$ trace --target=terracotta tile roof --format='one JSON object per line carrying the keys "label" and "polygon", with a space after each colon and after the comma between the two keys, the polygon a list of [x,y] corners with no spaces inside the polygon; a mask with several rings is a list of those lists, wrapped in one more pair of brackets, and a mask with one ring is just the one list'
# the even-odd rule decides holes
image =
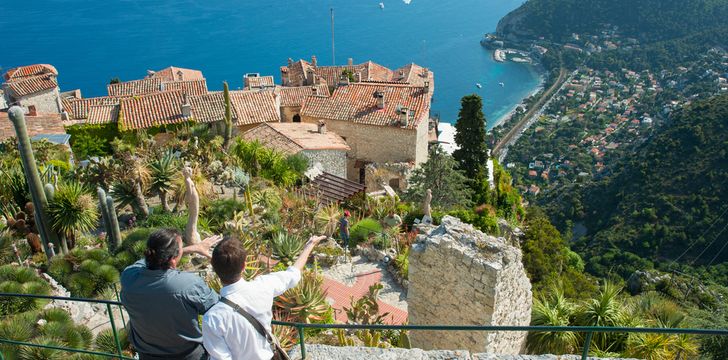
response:
{"label": "terracotta tile roof", "polygon": [[135,80],[113,84],[109,84],[107,88],[109,96],[118,96],[141,95],[160,91],[162,80],[159,78],[145,78],[147,79]]}
{"label": "terracotta tile roof", "polygon": [[357,194],[365,191],[366,189],[365,185],[354,182],[326,172],[324,172],[315,178],[310,184],[310,185],[301,189],[306,193],[315,196],[320,202],[325,203],[340,202],[351,198]]}
{"label": "terracotta tile roof", "polygon": [[[296,106],[302,106],[304,101],[308,96],[315,95],[330,96],[329,88],[324,84],[321,85],[293,87],[278,87],[281,98],[281,107]],[[316,92],[313,91],[315,87]]]}
{"label": "terracotta tile roof", "polygon": [[[190,96],[189,100],[192,107],[192,113],[195,121],[205,123],[223,120],[225,108],[224,100],[222,91],[210,93]],[[235,116],[234,109],[233,110],[233,116]]]}
{"label": "terracotta tile roof", "polygon": [[184,94],[180,91],[167,91],[147,95],[136,96],[120,100],[119,120],[121,129],[133,129],[148,128],[154,126],[181,123],[190,120],[182,115],[181,107],[184,101]]}
{"label": "terracotta tile roof", "polygon": [[311,83],[312,79],[309,79],[308,71],[313,70],[320,82],[333,86],[339,82],[343,71],[347,70],[352,72],[355,78],[362,82],[380,82],[409,84],[415,86],[424,86],[424,82],[428,79],[432,86],[434,78],[432,72],[418,65],[412,63],[395,70],[394,71],[382,65],[369,61],[360,64],[356,64],[336,66],[315,66],[304,60],[300,60],[296,62],[292,62],[287,66],[281,67],[281,71],[288,74],[288,78],[291,86],[301,86],[307,83]]}
{"label": "terracotta tile roof", "polygon": [[273,76],[251,76],[244,78],[245,83],[245,87],[248,89],[262,88],[267,87],[271,87],[275,86]]}
{"label": "terracotta tile roof", "polygon": [[89,108],[86,124],[105,124],[114,122],[118,121],[119,105],[91,105]]}
{"label": "terracotta tile roof", "polygon": [[280,114],[279,103],[276,99],[276,94],[272,91],[230,91],[231,101],[234,111],[236,125],[245,125],[262,123],[267,122],[280,122]]}
{"label": "terracotta tile roof", "polygon": [[[407,108],[410,112],[407,128],[412,129],[416,128],[421,121],[425,121],[429,118],[430,102],[431,96],[425,88],[405,85],[366,83],[355,83],[347,86],[343,86],[336,89],[330,98],[312,96],[306,99],[301,111],[301,115],[321,119],[342,120],[365,124],[383,126],[399,126],[402,108]],[[385,107],[378,110],[375,95],[378,92],[384,93]]]}
{"label": "terracotta tile roof", "polygon": [[[38,114],[38,116],[25,116],[27,129],[29,137],[32,137],[43,134],[47,135],[54,134],[66,134],[60,114]],[[8,138],[16,136],[14,128],[11,121],[9,119],[7,112],[0,112],[0,140],[4,140]]]}
{"label": "terracotta tile roof", "polygon": [[8,69],[3,76],[6,81],[10,81],[15,79],[44,74],[49,74],[58,75],[56,68],[51,65],[47,64],[36,64],[32,65],[24,66]]}
{"label": "terracotta tile roof", "polygon": [[198,70],[189,69],[170,66],[170,67],[154,72],[155,73],[149,77],[154,78],[158,78],[165,82],[176,81],[181,81],[200,80],[204,79],[202,72]]}
{"label": "terracotta tile roof", "polygon": [[163,82],[161,88],[163,91],[170,90],[181,90],[189,95],[197,95],[206,94],[208,90],[205,79],[199,79],[197,80],[175,81],[167,82]]}
{"label": "terracotta tile roof", "polygon": [[250,141],[257,140],[266,146],[271,147],[289,154],[295,154],[303,150],[341,150],[346,151],[351,150],[341,136],[329,131],[323,134],[319,133],[317,124],[301,123],[264,123],[250,130],[243,134],[243,138]]}
{"label": "terracotta tile roof", "polygon": [[11,89],[14,95],[18,97],[26,96],[32,94],[42,91],[54,89],[58,86],[55,75],[50,73],[45,74],[15,78],[12,80],[5,83],[6,87]]}
{"label": "terracotta tile roof", "polygon": [[96,105],[119,105],[119,97],[95,97],[93,98],[66,98],[62,99],[63,108],[69,115],[70,119],[74,120],[87,119],[89,116],[90,107]]}

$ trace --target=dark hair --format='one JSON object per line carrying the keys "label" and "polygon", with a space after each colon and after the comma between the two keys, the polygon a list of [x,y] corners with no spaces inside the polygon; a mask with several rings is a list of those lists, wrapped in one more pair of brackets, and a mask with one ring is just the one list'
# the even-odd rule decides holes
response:
{"label": "dark hair", "polygon": [[217,245],[213,251],[211,261],[213,269],[220,279],[225,284],[232,284],[239,280],[246,261],[247,253],[239,240],[231,237],[227,237]]}
{"label": "dark hair", "polygon": [[147,268],[151,270],[166,270],[170,268],[170,260],[178,256],[180,248],[177,239],[182,236],[177,230],[169,228],[156,230],[152,233],[147,240],[147,249],[144,251]]}

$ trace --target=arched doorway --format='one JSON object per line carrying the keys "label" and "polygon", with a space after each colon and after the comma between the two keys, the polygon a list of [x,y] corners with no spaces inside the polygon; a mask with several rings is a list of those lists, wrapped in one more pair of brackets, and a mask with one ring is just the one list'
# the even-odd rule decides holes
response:
{"label": "arched doorway", "polygon": [[296,123],[300,123],[301,121],[301,116],[298,114],[297,114],[293,116],[293,122]]}

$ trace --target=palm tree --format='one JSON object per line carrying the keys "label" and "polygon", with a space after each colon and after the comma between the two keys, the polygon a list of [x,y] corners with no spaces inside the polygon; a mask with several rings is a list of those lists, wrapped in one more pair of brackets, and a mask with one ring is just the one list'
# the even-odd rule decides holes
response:
{"label": "palm tree", "polygon": [[[122,160],[122,164],[119,170],[120,183],[123,183],[126,190],[131,190],[135,201],[135,206],[133,206],[140,217],[145,218],[149,216],[149,209],[145,197],[145,193],[150,181],[150,172],[146,165],[146,161],[138,153],[134,155],[130,152],[121,152]],[[113,189],[116,189],[116,184]]]}
{"label": "palm tree", "polygon": [[171,212],[172,210],[168,200],[168,195],[173,189],[174,180],[178,175],[179,171],[176,159],[170,150],[155,159],[149,164],[150,176],[150,190],[158,194],[163,208],[165,212]]}
{"label": "palm tree", "polygon": [[64,184],[60,184],[48,206],[48,215],[51,219],[51,229],[61,235],[62,239],[62,245],[64,254],[68,252],[68,240],[74,240],[77,232],[87,232],[92,230],[97,227],[99,215],[96,202],[93,196],[79,182],[71,182]]}
{"label": "palm tree", "polygon": [[[576,306],[567,299],[565,297],[560,287],[553,285],[550,291],[552,295],[548,298],[544,297],[535,298],[532,310],[531,325],[538,326],[569,326],[575,310]],[[529,332],[527,339],[528,349],[530,353],[537,354],[543,354],[547,353],[556,354],[571,354],[577,349],[578,345],[577,335],[572,332]]]}

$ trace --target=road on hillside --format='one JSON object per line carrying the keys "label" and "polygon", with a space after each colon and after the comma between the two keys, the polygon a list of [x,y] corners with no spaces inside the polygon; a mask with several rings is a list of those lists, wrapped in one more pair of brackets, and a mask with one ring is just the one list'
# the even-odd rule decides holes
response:
{"label": "road on hillside", "polygon": [[537,113],[540,113],[547,101],[551,99],[551,98],[563,84],[567,74],[567,69],[561,66],[558,78],[550,88],[543,94],[535,105],[531,107],[518,123],[514,125],[511,129],[494,147],[492,153],[502,162],[501,154],[500,153],[509,146],[517,139],[517,135],[524,131],[528,124],[530,119]]}

